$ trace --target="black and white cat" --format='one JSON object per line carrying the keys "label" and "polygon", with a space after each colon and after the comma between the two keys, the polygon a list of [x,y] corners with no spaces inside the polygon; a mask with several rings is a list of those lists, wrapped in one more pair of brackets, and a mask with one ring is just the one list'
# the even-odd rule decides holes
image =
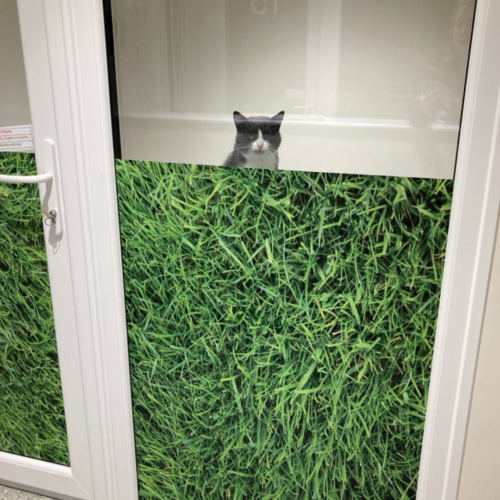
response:
{"label": "black and white cat", "polygon": [[234,148],[232,152],[225,161],[224,166],[233,167],[248,167],[264,169],[277,169],[279,164],[278,149],[281,143],[280,128],[285,114],[284,110],[272,117],[245,117],[236,110],[233,114],[237,132]]}

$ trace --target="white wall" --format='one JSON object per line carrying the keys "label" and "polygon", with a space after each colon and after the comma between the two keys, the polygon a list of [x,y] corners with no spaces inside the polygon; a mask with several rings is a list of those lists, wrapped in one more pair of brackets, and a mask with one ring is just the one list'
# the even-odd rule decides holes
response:
{"label": "white wall", "polygon": [[453,174],[473,7],[459,7],[459,0],[404,2],[397,0],[176,0],[113,0],[118,80],[124,157],[129,159],[220,164],[231,150],[235,132],[232,116],[234,109],[248,115],[273,115],[284,109],[286,114],[282,129],[283,143],[280,149],[280,168],[407,176],[452,178]]}
{"label": "white wall", "polygon": [[0,7],[0,127],[31,124],[26,77],[25,73],[16,0],[1,0]]}
{"label": "white wall", "polygon": [[465,451],[463,461],[459,495],[458,500],[498,500],[500,496],[500,363],[500,234],[497,229],[497,236],[494,260],[492,268],[485,316],[469,420]]}

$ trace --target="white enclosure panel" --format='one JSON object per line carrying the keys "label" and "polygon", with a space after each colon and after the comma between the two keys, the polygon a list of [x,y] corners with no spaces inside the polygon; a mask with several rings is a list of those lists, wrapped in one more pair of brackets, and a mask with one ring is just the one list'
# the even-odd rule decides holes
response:
{"label": "white enclosure panel", "polygon": [[470,38],[475,5],[473,0],[425,0],[420,2],[316,0],[112,0],[123,158],[133,159],[222,165],[232,149],[236,130],[232,115],[235,109],[246,116],[271,116],[285,110],[279,149],[279,169],[286,169],[437,178],[453,178]]}
{"label": "white enclosure panel", "polygon": [[[431,178],[453,178],[458,131],[456,127],[435,125],[432,132],[395,123],[386,123],[367,125],[353,123],[344,125],[338,121],[311,123],[296,121],[282,124],[281,131],[284,139],[279,151],[281,168],[291,170],[302,170]],[[206,116],[192,117],[168,114],[151,116],[122,116],[120,122],[124,159],[222,165],[230,151],[227,138],[233,135],[234,124],[232,120]],[[429,144],[429,133],[433,133],[436,140]]]}
{"label": "white enclosure panel", "polygon": [[491,273],[483,328],[474,383],[473,393],[467,430],[467,436],[461,473],[458,500],[468,500],[472,498],[480,498],[484,500],[496,500],[500,489],[500,476],[498,472],[500,468],[500,399],[497,395],[500,378],[500,365],[497,360],[500,352],[500,310],[498,306],[500,302],[500,233],[497,228],[494,259]]}

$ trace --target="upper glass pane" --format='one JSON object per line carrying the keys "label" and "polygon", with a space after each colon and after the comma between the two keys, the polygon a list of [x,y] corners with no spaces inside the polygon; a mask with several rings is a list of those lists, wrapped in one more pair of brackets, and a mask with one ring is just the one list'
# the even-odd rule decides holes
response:
{"label": "upper glass pane", "polygon": [[[452,0],[406,2],[387,0],[150,0],[112,0],[123,157],[129,159],[319,171],[439,178],[453,178],[475,2]],[[248,120],[249,117],[265,117],[269,120]]]}
{"label": "upper glass pane", "polygon": [[16,0],[2,0],[1,4],[0,27],[0,128],[30,124],[31,122],[26,78]]}

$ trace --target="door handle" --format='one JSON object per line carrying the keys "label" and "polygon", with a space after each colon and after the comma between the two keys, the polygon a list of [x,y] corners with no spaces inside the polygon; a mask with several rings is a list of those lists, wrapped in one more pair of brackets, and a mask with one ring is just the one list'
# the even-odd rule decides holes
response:
{"label": "door handle", "polygon": [[0,182],[7,183],[32,184],[36,184],[48,182],[53,179],[53,173],[46,173],[44,174],[27,176],[11,175],[0,175]]}
{"label": "door handle", "polygon": [[[51,208],[42,212],[46,220],[46,225],[55,226],[56,235],[61,235],[63,231],[63,213],[62,194],[60,182],[60,171],[55,146],[51,140],[46,140],[42,142],[43,164],[43,168],[48,172],[41,174],[28,176],[16,175],[0,175],[0,182],[7,183],[32,184],[51,183],[52,185],[48,187],[49,191],[49,198],[48,202]],[[48,220],[51,224],[47,224]]]}

